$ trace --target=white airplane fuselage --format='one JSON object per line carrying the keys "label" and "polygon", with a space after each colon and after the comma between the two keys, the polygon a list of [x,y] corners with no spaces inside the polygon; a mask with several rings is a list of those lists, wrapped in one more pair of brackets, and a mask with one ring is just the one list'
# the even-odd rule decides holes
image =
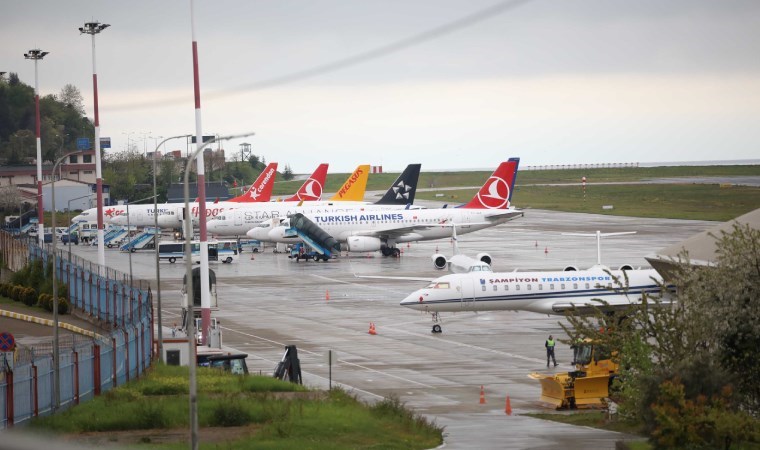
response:
{"label": "white airplane fuselage", "polygon": [[489,271],[449,274],[436,279],[424,288],[415,291],[402,300],[399,305],[431,313],[442,312],[514,310],[560,315],[574,306],[581,308],[593,305],[602,307],[602,303],[593,299],[602,299],[614,308],[640,302],[644,293],[654,295],[660,292],[659,284],[662,280],[655,270],[627,270],[628,286],[627,294],[613,289],[619,287],[612,277],[616,277],[624,284],[623,271],[616,270],[607,272],[600,266],[588,270],[548,272],[493,272]]}
{"label": "white airplane fuselage", "polygon": [[[373,251],[379,248],[378,239],[389,245],[399,243],[450,238],[455,225],[457,235],[476,231],[503,223],[523,214],[515,210],[494,209],[450,208],[410,210],[385,210],[365,208],[363,210],[338,212],[316,211],[303,212],[307,217],[326,232],[340,242],[348,242],[348,251]],[[287,226],[270,227],[264,224],[251,230],[246,234],[252,238],[272,242],[291,242],[295,239],[286,234]]]}

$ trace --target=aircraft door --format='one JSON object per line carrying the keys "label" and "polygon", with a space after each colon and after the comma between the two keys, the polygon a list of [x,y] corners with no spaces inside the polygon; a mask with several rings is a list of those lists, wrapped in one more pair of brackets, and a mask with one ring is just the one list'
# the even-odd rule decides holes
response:
{"label": "aircraft door", "polygon": [[474,304],[475,289],[474,288],[474,280],[468,277],[464,277],[460,279],[460,284],[458,288],[460,295],[460,305],[462,309],[471,308]]}

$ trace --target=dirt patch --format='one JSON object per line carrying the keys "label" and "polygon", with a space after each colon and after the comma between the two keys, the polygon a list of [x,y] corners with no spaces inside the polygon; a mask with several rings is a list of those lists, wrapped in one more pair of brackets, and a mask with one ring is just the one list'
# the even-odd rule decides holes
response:
{"label": "dirt patch", "polygon": [[[149,443],[156,444],[190,443],[190,431],[186,428],[180,429],[163,429],[93,432],[63,435],[63,439],[68,442],[83,444],[88,446],[97,447],[103,446],[110,447],[119,447],[128,445]],[[238,440],[254,435],[260,429],[261,425],[248,425],[240,427],[204,427],[199,429],[199,442],[204,443],[212,443],[221,444]]]}

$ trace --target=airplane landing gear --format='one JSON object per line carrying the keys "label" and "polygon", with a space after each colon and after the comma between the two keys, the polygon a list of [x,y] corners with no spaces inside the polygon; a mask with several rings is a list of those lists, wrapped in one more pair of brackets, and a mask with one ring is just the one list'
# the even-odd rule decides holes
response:
{"label": "airplane landing gear", "polygon": [[432,315],[433,324],[431,332],[434,333],[442,333],[442,328],[440,324],[441,320],[438,312],[433,312]]}

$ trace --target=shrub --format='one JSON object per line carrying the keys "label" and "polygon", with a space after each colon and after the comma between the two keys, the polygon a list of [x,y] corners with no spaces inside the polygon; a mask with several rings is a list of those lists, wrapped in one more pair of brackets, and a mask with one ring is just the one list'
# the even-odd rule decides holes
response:
{"label": "shrub", "polygon": [[10,297],[15,301],[19,301],[23,300],[21,295],[24,288],[25,287],[18,285],[16,285],[12,287]]}
{"label": "shrub", "polygon": [[21,300],[25,305],[30,306],[34,306],[37,301],[37,294],[35,289],[26,287],[22,291],[21,296],[22,296]]}
{"label": "shrub", "polygon": [[69,310],[69,304],[65,297],[59,297],[58,300],[59,300],[58,305],[58,313],[61,314],[67,314]]}
{"label": "shrub", "polygon": [[218,401],[212,410],[209,422],[211,426],[231,427],[232,426],[242,426],[248,424],[251,420],[250,414],[238,398],[227,397]]}
{"label": "shrub", "polygon": [[0,283],[0,296],[7,297],[9,296],[9,293],[10,285],[6,283]]}
{"label": "shrub", "polygon": [[42,308],[48,311],[52,311],[52,296],[49,294],[43,293],[38,296],[37,305],[37,306]]}

